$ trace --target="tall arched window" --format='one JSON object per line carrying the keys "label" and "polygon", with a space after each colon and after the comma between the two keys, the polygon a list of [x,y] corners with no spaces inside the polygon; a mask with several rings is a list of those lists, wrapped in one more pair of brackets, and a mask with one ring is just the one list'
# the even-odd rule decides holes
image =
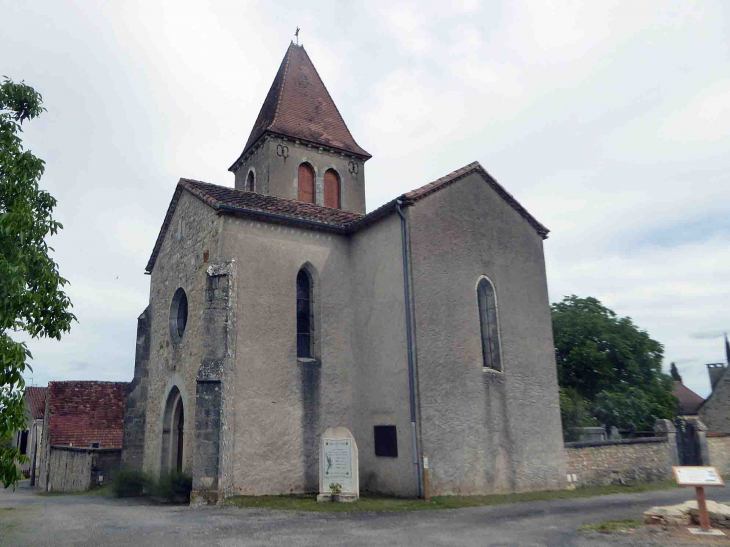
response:
{"label": "tall arched window", "polygon": [[339,209],[341,205],[340,202],[340,182],[338,174],[332,169],[330,169],[325,172],[324,179],[324,205],[330,207]]}
{"label": "tall arched window", "polygon": [[306,271],[303,269],[298,272],[296,283],[297,283],[297,357],[308,358],[312,358],[312,285],[310,277]]}
{"label": "tall arched window", "polygon": [[483,366],[497,371],[502,371],[501,361],[498,316],[495,292],[493,285],[487,278],[482,278],[479,282],[477,288],[478,305],[481,329],[481,335],[483,355]]}
{"label": "tall arched window", "polygon": [[304,202],[315,203],[314,180],[314,170],[308,163],[303,163],[299,165],[298,174],[298,200]]}
{"label": "tall arched window", "polygon": [[249,171],[247,178],[246,186],[246,190],[253,192],[254,190],[254,180],[255,176],[253,171]]}

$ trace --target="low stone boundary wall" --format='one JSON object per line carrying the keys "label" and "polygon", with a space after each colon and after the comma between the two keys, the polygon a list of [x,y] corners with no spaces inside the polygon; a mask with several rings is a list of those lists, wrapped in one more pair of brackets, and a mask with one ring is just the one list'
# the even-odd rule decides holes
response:
{"label": "low stone boundary wall", "polygon": [[46,490],[50,492],[79,492],[86,491],[104,482],[108,482],[109,478],[119,469],[121,460],[121,449],[93,449],[69,447],[52,446],[50,450],[48,476]]}
{"label": "low stone boundary wall", "polygon": [[722,434],[710,434],[707,435],[707,441],[710,459],[710,465],[716,467],[720,473],[724,475],[730,473],[730,435]]}
{"label": "low stone boundary wall", "polygon": [[568,479],[569,484],[583,486],[605,485],[618,482],[650,482],[672,479],[671,465],[676,465],[676,446],[674,436],[665,437],[652,437],[632,439],[565,443]]}

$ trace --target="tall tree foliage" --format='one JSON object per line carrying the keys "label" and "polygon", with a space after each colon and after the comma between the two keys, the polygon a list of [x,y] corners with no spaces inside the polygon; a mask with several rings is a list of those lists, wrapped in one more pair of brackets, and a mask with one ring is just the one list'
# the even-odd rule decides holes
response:
{"label": "tall tree foliage", "polygon": [[650,429],[657,418],[674,418],[675,400],[671,394],[672,378],[662,372],[663,346],[637,327],[629,317],[621,318],[595,298],[582,298],[572,295],[551,306],[559,383],[561,387],[583,398],[590,409],[590,414],[608,426],[631,429]]}
{"label": "tall tree foliage", "polygon": [[48,337],[60,339],[62,333],[68,332],[75,317],[70,311],[71,303],[62,288],[68,283],[59,273],[57,265],[48,254],[51,249],[45,239],[63,227],[51,214],[57,202],[49,193],[40,189],[39,182],[44,170],[44,162],[22,147],[22,124],[39,116],[44,110],[41,95],[28,85],[4,78],[0,88],[0,479],[6,488],[21,479],[15,462],[26,459],[9,442],[14,431],[25,428],[24,387],[23,372],[31,367],[26,362],[32,357],[26,343],[14,340],[11,335],[23,331],[32,337]]}
{"label": "tall tree foliage", "polygon": [[682,378],[675,363],[673,361],[671,364],[670,370],[670,374],[674,381],[678,381],[681,383],[683,382]]}

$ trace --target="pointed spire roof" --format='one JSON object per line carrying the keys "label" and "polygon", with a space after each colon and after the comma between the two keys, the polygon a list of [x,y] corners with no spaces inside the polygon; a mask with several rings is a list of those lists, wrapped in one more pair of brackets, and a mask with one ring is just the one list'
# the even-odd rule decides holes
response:
{"label": "pointed spire roof", "polygon": [[267,132],[278,134],[335,148],[368,159],[372,156],[356,143],[303,46],[291,43],[286,53],[254,125],[248,140],[241,155],[242,156]]}

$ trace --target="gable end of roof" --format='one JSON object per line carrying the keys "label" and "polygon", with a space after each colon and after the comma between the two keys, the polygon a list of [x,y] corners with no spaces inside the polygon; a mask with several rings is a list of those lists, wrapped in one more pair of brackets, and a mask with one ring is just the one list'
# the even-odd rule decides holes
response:
{"label": "gable end of roof", "polygon": [[409,200],[414,203],[464,178],[473,173],[478,173],[487,184],[505,201],[523,217],[535,230],[543,239],[547,239],[549,230],[533,216],[500,184],[484,169],[478,161],[474,161],[466,166],[421,187],[406,193],[405,197]]}

